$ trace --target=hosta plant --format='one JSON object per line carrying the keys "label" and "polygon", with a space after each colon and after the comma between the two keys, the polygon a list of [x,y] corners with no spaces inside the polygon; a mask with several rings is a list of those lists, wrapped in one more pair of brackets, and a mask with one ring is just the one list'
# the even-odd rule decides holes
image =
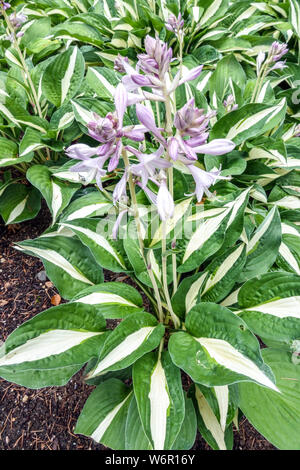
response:
{"label": "hosta plant", "polygon": [[[9,336],[0,351],[0,375],[6,379],[31,388],[63,385],[84,366],[85,381],[96,386],[86,403],[75,427],[75,433],[87,435],[113,449],[137,450],[190,449],[198,430],[213,449],[231,449],[233,444],[233,425],[237,427],[241,412],[278,448],[299,450],[299,411],[300,374],[298,357],[300,336],[299,199],[299,128],[288,86],[280,88],[279,83],[289,84],[281,72],[288,66],[284,61],[288,51],[286,43],[274,40],[268,51],[257,54],[255,79],[248,77],[235,55],[228,56],[228,61],[220,61],[205,93],[196,88],[202,79],[203,67],[199,64],[187,71],[183,66],[183,19],[178,16],[166,25],[177,33],[179,55],[174,57],[172,49],[158,37],[146,36],[143,50],[136,65],[126,57],[118,56],[112,70],[107,68],[105,82],[100,71],[90,78],[97,105],[74,99],[74,116],[84,135],[65,150],[69,163],[58,171],[66,177],[78,173],[86,180],[98,185],[77,193],[68,207],[56,216],[53,225],[41,236],[18,244],[18,249],[42,259],[48,276],[68,303],[46,310],[22,325]],[[136,286],[120,282],[103,282],[103,269],[125,274]],[[106,92],[109,106],[101,109],[97,101]],[[40,166],[37,184],[42,184],[44,167]]]}

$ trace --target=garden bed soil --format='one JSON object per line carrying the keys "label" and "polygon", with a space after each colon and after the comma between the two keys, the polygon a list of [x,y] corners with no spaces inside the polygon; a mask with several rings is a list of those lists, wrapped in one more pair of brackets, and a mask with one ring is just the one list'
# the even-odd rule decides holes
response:
{"label": "garden bed soil", "polygon": [[[0,378],[0,450],[105,450],[104,446],[97,444],[91,439],[76,435],[73,432],[76,421],[85,402],[94,387],[85,384],[79,371],[65,387],[54,387],[38,390],[31,390],[8,382]],[[39,259],[24,254],[14,249],[13,244],[19,241],[37,237],[49,226],[50,218],[48,211],[44,206],[38,217],[34,220],[7,227],[0,223],[0,341],[4,341],[15,328],[38,313],[52,306],[51,301],[57,293],[56,289],[48,279],[40,281],[37,274],[43,271],[43,266]],[[243,419],[240,424],[240,431],[234,430],[234,450],[271,450],[276,449],[254,429],[247,420]],[[211,449],[199,435],[192,450],[207,450]],[[105,271],[105,281],[115,280],[120,275]]]}

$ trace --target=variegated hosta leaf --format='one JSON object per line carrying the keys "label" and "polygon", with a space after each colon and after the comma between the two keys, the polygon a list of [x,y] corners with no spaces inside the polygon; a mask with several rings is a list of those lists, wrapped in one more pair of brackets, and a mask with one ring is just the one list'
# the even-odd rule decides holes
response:
{"label": "variegated hosta leaf", "polygon": [[198,428],[201,434],[210,446],[215,450],[223,450],[232,449],[233,439],[232,426],[226,426],[226,421],[227,413],[225,417],[225,424],[222,422],[220,413],[219,404],[217,400],[216,389],[223,389],[223,394],[227,396],[227,400],[229,400],[229,393],[228,386],[209,388],[196,384],[189,393],[193,398],[194,405],[197,411],[197,418]]}
{"label": "variegated hosta leaf", "polygon": [[27,174],[28,179],[41,193],[45,199],[52,214],[53,224],[54,224],[57,218],[68,204],[74,194],[79,188],[80,186],[76,184],[66,184],[57,179],[52,177],[51,173],[47,167],[40,165],[34,165],[28,169]]}
{"label": "variegated hosta leaf", "polygon": [[248,383],[239,384],[240,407],[247,418],[258,431],[276,447],[283,450],[300,450],[300,444],[299,440],[300,430],[299,403],[300,391],[300,376],[299,359],[294,360],[290,352],[274,349],[266,348],[262,350],[262,354],[265,361],[273,370],[276,378],[277,385],[281,393],[275,393],[274,391],[257,386],[256,384]]}
{"label": "variegated hosta leaf", "polygon": [[97,95],[101,98],[107,98],[112,100],[114,96],[116,87],[120,81],[118,74],[113,70],[108,68],[102,67],[89,67],[86,77],[86,80],[88,84]]}
{"label": "variegated hosta leaf", "polygon": [[286,101],[285,98],[272,106],[255,103],[246,105],[241,108],[226,115],[217,122],[213,128],[211,134],[211,138],[226,138],[234,141],[238,145],[251,137],[256,137],[277,126],[284,118],[286,111]]}
{"label": "variegated hosta leaf", "polygon": [[98,219],[86,218],[82,218],[80,219],[73,220],[66,222],[62,222],[61,226],[71,229],[81,241],[85,245],[90,249],[94,257],[101,267],[108,269],[114,272],[126,271],[127,269],[125,264],[121,241],[114,241],[111,234],[105,231],[105,222]]}
{"label": "variegated hosta leaf", "polygon": [[19,150],[20,158],[33,159],[33,152],[39,149],[43,148],[48,147],[52,149],[57,152],[63,150],[64,145],[62,142],[54,141],[47,141],[47,142],[42,139],[43,135],[40,131],[27,127],[24,135],[20,143]]}
{"label": "variegated hosta leaf", "polygon": [[29,161],[34,157],[31,155],[26,157],[22,157],[18,156],[18,147],[14,142],[9,140],[9,139],[2,137],[0,137],[0,168],[16,164],[18,164],[25,161]]}
{"label": "variegated hosta leaf", "polygon": [[4,104],[0,103],[0,112],[9,123],[13,123],[17,128],[25,128],[29,127],[39,131],[45,134],[49,128],[49,124],[47,120],[37,116],[33,116],[24,108],[18,104],[15,100],[11,98],[7,98]]}
{"label": "variegated hosta leaf", "polygon": [[164,351],[159,358],[156,352],[150,353],[144,356],[133,365],[133,381],[134,391],[143,427],[146,434],[154,450],[162,450],[171,448],[181,428],[185,414],[185,405],[180,373],[179,369],[173,364],[167,351]]}
{"label": "variegated hosta leaf", "polygon": [[162,275],[160,263],[155,255],[155,251],[150,249],[146,254],[147,260],[142,255],[137,233],[135,221],[133,220],[128,220],[126,228],[127,232],[123,239],[123,246],[129,261],[132,266],[136,276],[142,283],[150,287],[153,287],[153,285],[148,272],[146,264],[151,265],[152,274],[154,276],[158,286],[160,286],[162,281]]}
{"label": "variegated hosta leaf", "polygon": [[242,281],[249,279],[254,276],[267,272],[276,260],[281,242],[281,225],[280,216],[277,208],[273,207],[261,224],[251,237],[246,250],[247,257],[245,266],[238,279]]}
{"label": "variegated hosta leaf", "polygon": [[236,313],[244,320],[254,333],[260,336],[267,345],[273,345],[288,348],[292,347],[293,341],[300,338],[300,276],[291,273],[281,272],[273,272],[251,279],[245,283],[239,291],[238,296],[238,305],[240,309]]}
{"label": "variegated hosta leaf", "polygon": [[111,370],[116,370],[123,369],[134,363],[138,359],[158,346],[159,343],[164,333],[164,328],[162,324],[158,323],[154,316],[147,313],[140,312],[129,316],[123,320],[111,334],[109,340],[105,342],[98,363],[95,367],[87,376],[88,379],[107,372]]}
{"label": "variegated hosta leaf", "polygon": [[208,271],[209,275],[205,281],[205,286],[201,293],[201,301],[208,302],[214,302],[216,303],[224,299],[234,286],[238,277],[244,266],[246,259],[246,248],[245,244],[242,244],[237,247],[231,248],[228,250],[221,256],[215,259],[205,270]]}
{"label": "variegated hosta leaf", "polygon": [[179,433],[172,447],[172,450],[187,450],[191,449],[195,441],[197,430],[197,419],[195,409],[191,398],[187,398],[186,394],[184,392],[185,404],[185,416]]}
{"label": "variegated hosta leaf", "polygon": [[249,199],[249,195],[251,188],[249,188],[236,195],[234,193],[234,197],[233,201],[229,202],[225,205],[227,208],[232,209],[228,222],[226,229],[225,238],[222,249],[233,245],[239,238],[243,230],[244,224],[244,215],[247,204]]}
{"label": "variegated hosta leaf", "polygon": [[45,69],[42,79],[42,90],[45,97],[57,107],[59,107],[70,100],[77,92],[80,88],[83,80],[85,68],[84,59],[80,50],[76,47],[70,47],[68,50],[56,56]]}
{"label": "variegated hosta leaf", "polygon": [[86,288],[73,298],[73,302],[96,306],[102,314],[104,318],[124,318],[128,315],[138,312],[143,307],[143,301],[141,296],[136,289],[129,285],[119,282],[105,282],[107,283],[100,284]]}
{"label": "variegated hosta leaf", "polygon": [[0,181],[0,197],[4,194],[5,190],[12,184],[13,184],[13,180],[14,181],[11,176],[11,172],[8,170],[9,171],[5,171],[3,175],[3,180]]}
{"label": "variegated hosta leaf", "polygon": [[262,362],[258,341],[248,328],[245,322],[232,313],[229,309],[213,303],[201,303],[193,307],[187,316],[185,325],[188,332],[179,332],[172,335],[169,342],[169,349],[173,362],[187,373],[195,382],[208,386],[218,386],[230,384],[240,381],[253,381],[277,391],[272,374],[268,367]]}
{"label": "variegated hosta leaf", "polygon": [[98,191],[93,191],[72,201],[64,211],[61,220],[66,222],[86,217],[92,217],[101,216],[107,214],[113,205],[105,196]]}
{"label": "variegated hosta leaf", "polygon": [[181,318],[184,318],[185,314],[191,310],[200,300],[201,292],[204,287],[208,272],[202,272],[196,274],[192,276],[187,277],[182,280],[176,292],[171,299],[174,312]]}
{"label": "variegated hosta leaf", "polygon": [[82,434],[93,438],[96,442],[100,442],[106,446],[116,450],[125,450],[125,429],[128,411],[131,400],[134,399],[132,390],[119,380],[115,379],[110,379],[100,384],[91,394],[86,402],[77,422],[74,432],[77,434]]}
{"label": "variegated hosta leaf", "polygon": [[279,254],[276,263],[279,267],[287,271],[296,273],[296,274],[300,275],[300,234],[295,227],[282,223],[282,242],[279,249]]}
{"label": "variegated hosta leaf", "polygon": [[125,434],[125,446],[126,450],[152,450],[153,448],[144,431],[139,413],[135,396],[133,396],[128,410],[128,414],[126,423]]}
{"label": "variegated hosta leaf", "polygon": [[[138,409],[135,397],[132,398],[130,405],[126,423],[125,440],[126,450],[151,450],[153,449],[144,431]],[[184,394],[185,402],[185,416],[179,433],[172,447],[173,450],[188,450],[194,445],[197,429],[197,420],[194,406],[192,400]]]}
{"label": "variegated hosta leaf", "polygon": [[210,256],[220,249],[223,243],[225,234],[226,227],[227,227],[230,215],[230,209],[224,208],[220,211],[219,215],[201,220],[187,244],[182,261],[182,265],[178,267],[178,272],[187,272],[197,268]]}
{"label": "variegated hosta leaf", "polygon": [[69,303],[54,307],[39,314],[16,329],[8,338],[0,350],[0,375],[7,380],[32,388],[38,388],[55,385],[59,386],[63,385],[93,356],[98,356],[108,333],[104,332],[105,326],[105,320],[96,307]]}
{"label": "variegated hosta leaf", "polygon": [[[66,39],[72,41],[78,41],[94,45],[100,47],[103,43],[103,37],[97,29],[93,27],[82,22],[71,22],[67,21],[63,23],[60,23],[51,30],[57,39]],[[79,3],[77,0],[77,4]]]}
{"label": "variegated hosta leaf", "polygon": [[28,240],[18,243],[18,249],[39,258],[43,261],[47,275],[57,288],[63,298],[71,299],[85,288],[89,286],[103,282],[103,274],[101,269],[88,249],[78,240],[74,237],[68,237],[57,235],[49,234],[49,236],[44,235],[34,240]]}
{"label": "variegated hosta leaf", "polygon": [[40,193],[34,188],[20,184],[11,184],[7,186],[4,186],[2,194],[0,188],[0,213],[4,221],[7,225],[33,219],[39,212],[41,204],[41,200]]}
{"label": "variegated hosta leaf", "polygon": [[188,222],[200,221],[199,225],[195,230],[190,240],[187,245],[183,259],[184,267],[179,266],[178,271],[185,272],[197,268],[210,256],[221,248],[224,249],[228,246],[232,246],[238,239],[242,232],[244,221],[244,214],[248,199],[250,188],[237,194],[233,200],[227,203],[222,207],[214,208],[198,212],[188,218]]}
{"label": "variegated hosta leaf", "polygon": [[297,0],[291,0],[289,1],[290,9],[290,16],[289,20],[292,26],[294,31],[298,37],[299,39],[300,37],[300,8],[299,1]]}

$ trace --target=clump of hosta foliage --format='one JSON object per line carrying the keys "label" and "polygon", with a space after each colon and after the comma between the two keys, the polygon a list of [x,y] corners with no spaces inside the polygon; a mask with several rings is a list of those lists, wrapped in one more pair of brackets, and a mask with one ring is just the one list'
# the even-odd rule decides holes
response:
{"label": "clump of hosta foliage", "polygon": [[[52,139],[64,146],[56,161],[34,162],[26,173],[30,182],[42,193],[53,213],[53,225],[41,236],[18,244],[18,249],[42,259],[48,276],[68,303],[46,310],[20,326],[7,339],[0,351],[0,376],[30,388],[63,385],[84,366],[84,380],[96,386],[83,409],[74,431],[114,449],[190,449],[198,430],[213,449],[232,449],[234,427],[243,413],[258,430],[278,448],[300,449],[299,390],[300,321],[299,138],[297,83],[300,7],[295,0],[288,2],[233,2],[208,1],[188,2],[119,2],[117,12],[111,12],[111,2],[75,2],[83,8],[74,19],[68,8],[56,5],[69,13],[68,20],[53,27],[60,52],[51,56],[41,68],[38,88],[53,105],[44,107],[56,126]],[[120,25],[131,24],[139,40],[130,45],[131,54],[124,54],[130,35],[124,27],[93,49],[79,44],[87,40],[77,32],[80,25],[99,24],[106,17]],[[191,47],[216,49],[216,58],[202,64],[196,55],[189,55]],[[137,287],[121,282],[104,282],[103,269],[126,274]],[[224,36],[228,53],[202,42],[215,35],[216,46]],[[144,38],[136,23],[146,20],[151,33]],[[139,21],[140,10],[154,13]],[[107,63],[90,64],[100,58]],[[11,113],[16,123],[25,124]],[[267,347],[261,349],[259,338]]]}

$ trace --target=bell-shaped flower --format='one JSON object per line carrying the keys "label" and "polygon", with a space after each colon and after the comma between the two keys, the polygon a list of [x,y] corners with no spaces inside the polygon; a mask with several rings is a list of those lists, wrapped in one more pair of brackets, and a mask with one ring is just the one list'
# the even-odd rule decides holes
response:
{"label": "bell-shaped flower", "polygon": [[201,202],[204,194],[209,198],[213,195],[209,190],[210,186],[214,185],[217,180],[224,179],[231,179],[228,177],[220,176],[220,170],[214,170],[207,172],[198,167],[194,165],[187,165],[188,168],[194,179],[196,185],[195,192],[196,197],[198,202]]}
{"label": "bell-shaped flower", "polygon": [[148,183],[148,179],[154,177],[156,172],[162,169],[169,168],[171,165],[171,163],[161,157],[164,151],[163,145],[155,152],[151,154],[145,154],[130,146],[127,146],[126,149],[133,154],[139,159],[140,163],[132,165],[130,170],[132,174],[141,178],[142,188],[144,189]]}
{"label": "bell-shaped flower", "polygon": [[141,123],[145,126],[145,128],[149,131],[155,136],[158,141],[164,145],[166,145],[166,141],[157,127],[155,121],[153,113],[147,108],[141,104],[137,104],[136,107],[136,113],[137,117]]}
{"label": "bell-shaped flower", "polygon": [[165,221],[173,217],[175,207],[174,203],[173,198],[167,187],[166,180],[167,179],[163,179],[160,184],[160,185],[157,196],[157,209],[160,217],[162,221]]}
{"label": "bell-shaped flower", "polygon": [[145,128],[141,126],[123,126],[124,115],[128,104],[128,95],[127,91],[122,83],[119,83],[116,89],[114,99],[116,111],[113,113],[109,113],[103,118],[94,113],[94,121],[88,122],[89,135],[96,140],[107,145],[107,150],[112,156],[109,165],[109,171],[114,170],[118,165],[118,164],[122,149],[122,136],[137,141],[142,141],[144,137]]}
{"label": "bell-shaped flower", "polygon": [[138,67],[146,74],[152,74],[162,79],[169,68],[172,58],[172,49],[167,47],[169,46],[158,38],[155,39],[148,35],[147,35],[145,39],[145,46],[146,54],[138,54]]}
{"label": "bell-shaped flower", "polygon": [[128,173],[125,169],[125,171],[122,177],[115,187],[114,191],[113,192],[113,203],[115,204],[118,202],[123,202],[121,201],[127,199],[127,192],[126,190],[128,178]]}
{"label": "bell-shaped flower", "polygon": [[177,18],[174,14],[172,14],[170,15],[165,26],[168,31],[173,32],[178,35],[183,28],[184,24],[184,21],[180,12]]}
{"label": "bell-shaped flower", "polygon": [[235,143],[228,139],[216,139],[206,144],[194,147],[193,150],[197,153],[202,154],[215,155],[213,156],[222,155],[231,152],[235,147]]}
{"label": "bell-shaped flower", "polygon": [[284,55],[288,52],[289,48],[288,50],[287,44],[283,43],[282,44],[277,41],[276,41],[272,43],[271,48],[269,52],[269,60],[275,62],[279,61],[282,57]]}

